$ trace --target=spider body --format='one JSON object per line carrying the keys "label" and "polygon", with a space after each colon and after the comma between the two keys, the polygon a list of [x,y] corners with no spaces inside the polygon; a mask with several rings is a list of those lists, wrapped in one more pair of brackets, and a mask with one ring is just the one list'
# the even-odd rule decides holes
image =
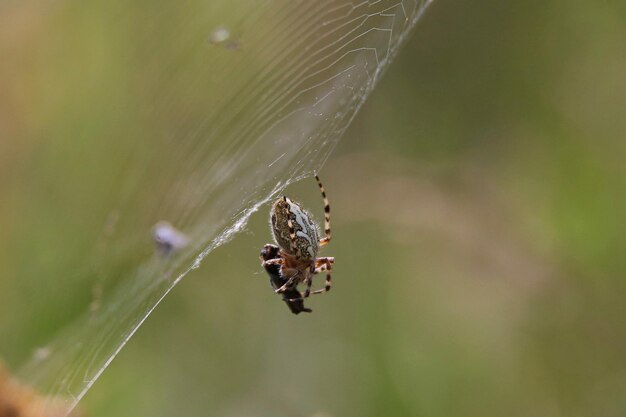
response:
{"label": "spider body", "polygon": [[[297,314],[304,312],[312,312],[312,310],[304,306],[304,300],[301,293],[295,287],[289,287],[282,294],[282,298],[290,309],[292,313]],[[270,278],[270,283],[273,289],[276,290],[282,287],[287,282],[288,278],[283,277],[280,273],[280,265],[276,264],[265,264],[265,269]],[[280,258],[279,247],[267,243],[261,251],[260,256],[262,262]]]}
{"label": "spider body", "polygon": [[[289,301],[295,302],[299,299],[307,298],[311,293],[316,294],[329,291],[331,286],[331,277],[330,273],[334,261],[333,257],[317,257],[320,247],[328,243],[331,239],[330,228],[330,207],[323,187],[316,174],[316,178],[324,200],[325,220],[325,237],[320,239],[320,233],[317,225],[312,219],[310,214],[297,203],[285,196],[281,197],[274,203],[270,212],[270,224],[273,235],[278,247],[268,244],[264,248],[261,254],[263,266],[269,274],[273,285],[281,282],[280,286],[276,285],[275,292],[284,294],[289,291],[287,300],[290,308]],[[311,291],[313,275],[326,271],[326,281],[324,289]],[[300,283],[306,284],[306,289],[304,293],[300,293],[297,288]],[[277,270],[279,277],[271,277],[276,271],[274,265],[280,266]],[[275,253],[273,248],[270,253],[268,247],[275,247],[279,252]],[[265,256],[263,251],[268,252]]]}
{"label": "spider body", "polygon": [[[316,257],[319,249],[319,234],[318,227],[311,218],[311,215],[298,204],[287,197],[283,196],[276,201],[272,208],[270,217],[272,233],[276,242],[284,252],[300,260],[307,261]],[[292,241],[290,235],[290,223],[296,236]]]}

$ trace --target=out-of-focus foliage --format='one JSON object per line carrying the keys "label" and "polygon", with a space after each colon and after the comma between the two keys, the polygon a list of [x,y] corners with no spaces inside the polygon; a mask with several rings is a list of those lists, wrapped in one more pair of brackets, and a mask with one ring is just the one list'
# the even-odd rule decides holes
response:
{"label": "out-of-focus foliage", "polygon": [[[626,257],[626,167],[626,52],[626,9],[621,2],[482,2],[435,2],[320,174],[331,199],[333,240],[322,253],[337,258],[332,292],[310,299],[313,314],[293,316],[272,292],[258,261],[258,251],[270,238],[265,212],[254,216],[247,232],[215,252],[173,292],[121,354],[81,405],[93,416],[189,416],[503,416],[623,416],[626,412]],[[11,296],[11,308],[0,304],[0,354],[18,363],[51,331],[41,313],[46,311],[45,300],[29,301],[27,289],[8,287],[0,277],[0,291]],[[0,134],[0,164],[21,163],[25,171],[36,171],[36,161],[23,162],[28,145],[11,138],[10,129],[19,132],[19,108],[1,108],[3,130]],[[1,259],[45,262],[45,244],[34,239],[20,248],[0,238]],[[313,180],[306,180],[287,190],[321,217],[322,205]],[[24,209],[37,211],[43,228],[55,215],[52,195],[50,202],[36,201]],[[12,330],[30,326],[31,340],[10,340]],[[30,189],[6,189],[17,182],[0,178],[3,194],[28,193]],[[21,303],[22,318],[5,316]],[[58,288],[50,281],[50,291],[77,291],[74,287]],[[89,123],[101,123],[95,111]]]}

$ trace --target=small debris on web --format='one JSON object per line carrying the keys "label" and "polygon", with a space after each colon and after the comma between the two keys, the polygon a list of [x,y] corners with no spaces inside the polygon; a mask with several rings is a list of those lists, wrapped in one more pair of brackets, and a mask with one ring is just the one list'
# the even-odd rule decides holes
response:
{"label": "small debris on web", "polygon": [[42,361],[46,359],[50,356],[51,350],[49,347],[40,347],[34,350],[33,357],[35,360]]}
{"label": "small debris on web", "polygon": [[211,32],[209,38],[209,42],[213,45],[218,45],[223,47],[228,50],[236,50],[240,49],[240,42],[236,39],[232,38],[231,30],[225,26],[219,26]]}
{"label": "small debris on web", "polygon": [[153,237],[159,252],[163,255],[168,255],[185,247],[189,242],[189,238],[183,233],[166,221],[160,221],[153,227]]}
{"label": "small debris on web", "polygon": [[[0,362],[0,417],[63,417],[67,415],[67,407],[62,398],[44,396],[37,393],[31,388],[19,383]],[[68,417],[79,417],[82,415],[78,411],[74,410]]]}

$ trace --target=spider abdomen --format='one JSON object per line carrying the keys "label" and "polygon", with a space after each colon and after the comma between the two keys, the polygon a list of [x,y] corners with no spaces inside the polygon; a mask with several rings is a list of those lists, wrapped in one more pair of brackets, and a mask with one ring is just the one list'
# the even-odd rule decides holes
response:
{"label": "spider abdomen", "polygon": [[[319,247],[319,234],[318,227],[312,219],[309,213],[304,210],[299,204],[286,197],[281,197],[273,205],[270,218],[272,231],[276,242],[281,249],[287,253],[294,256],[299,259],[316,259]],[[295,236],[293,244],[289,234],[293,232]]]}

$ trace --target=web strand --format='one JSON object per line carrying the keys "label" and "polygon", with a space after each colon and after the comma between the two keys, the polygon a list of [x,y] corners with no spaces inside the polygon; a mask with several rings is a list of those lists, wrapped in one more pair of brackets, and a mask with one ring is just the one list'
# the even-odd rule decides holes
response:
{"label": "web strand", "polygon": [[[148,107],[143,100],[129,110],[138,129],[125,132],[110,145],[122,154],[93,155],[94,159],[116,156],[125,162],[116,171],[111,187],[114,198],[107,197],[107,223],[96,239],[94,251],[77,270],[100,288],[98,298],[84,315],[62,331],[21,369],[19,378],[52,397],[66,399],[68,414],[168,293],[219,246],[224,244],[243,228],[252,214],[292,183],[319,170],[430,1],[426,0],[386,1],[353,2],[330,1],[266,3],[245,2],[234,6],[226,22],[216,22],[213,11],[203,10],[203,3],[191,2],[185,6],[199,8],[176,18],[176,9],[151,14],[145,28],[132,28],[144,35],[128,40],[130,56],[124,64],[130,66],[129,90],[150,102]],[[161,220],[166,220],[185,233],[186,245],[164,257],[153,250],[149,230]],[[210,32],[220,24],[228,24],[233,44],[209,44]],[[176,29],[148,37],[152,29],[170,24]],[[137,131],[146,136],[136,140]]]}

